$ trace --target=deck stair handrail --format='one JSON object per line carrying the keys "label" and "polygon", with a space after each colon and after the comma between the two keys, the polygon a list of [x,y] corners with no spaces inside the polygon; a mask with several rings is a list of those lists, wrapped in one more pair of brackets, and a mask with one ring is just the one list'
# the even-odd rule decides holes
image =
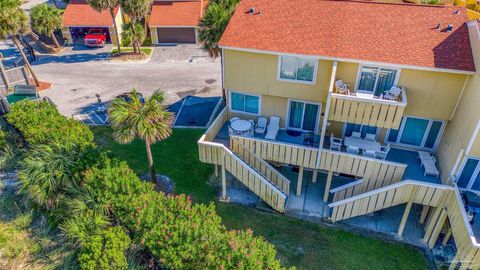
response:
{"label": "deck stair handrail", "polygon": [[285,194],[289,195],[290,181],[271,165],[267,162],[254,153],[240,142],[237,137],[232,136],[230,142],[230,146],[231,150],[239,156],[253,168],[262,175]]}
{"label": "deck stair handrail", "polygon": [[357,188],[361,188],[361,184],[362,184],[364,180],[360,179],[349,183],[330,190],[330,193],[334,194],[333,202],[339,201],[340,196],[343,198],[347,198],[352,196],[353,195]]}
{"label": "deck stair handrail", "polygon": [[275,210],[284,214],[286,208],[287,200],[287,196],[279,189],[229,149],[222,144],[208,141],[205,140],[206,136],[204,133],[198,142],[200,155],[200,159],[204,162],[211,163],[224,166],[227,171],[229,172]]}

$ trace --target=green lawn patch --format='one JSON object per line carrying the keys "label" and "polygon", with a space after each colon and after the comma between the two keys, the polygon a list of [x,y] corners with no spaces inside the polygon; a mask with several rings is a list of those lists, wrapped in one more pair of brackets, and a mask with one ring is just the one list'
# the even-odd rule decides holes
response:
{"label": "green lawn patch", "polygon": [[[141,52],[142,52],[147,55],[150,56],[153,50],[153,48],[151,47],[141,47]],[[121,47],[121,52],[124,53],[130,53],[134,51],[133,48],[134,47]],[[113,55],[118,53],[118,49],[116,47],[112,49],[111,54]]]}
{"label": "green lawn patch", "polygon": [[[419,250],[402,244],[384,241],[363,236],[342,230],[299,220],[282,215],[266,213],[254,209],[228,204],[217,204],[217,211],[226,226],[233,229],[241,229],[252,228],[255,234],[263,236],[277,247],[278,256],[286,266],[295,266],[299,269],[427,269],[426,261],[423,255]],[[191,129],[174,129],[173,135],[169,139],[151,146],[157,171],[170,177],[176,182],[176,193],[183,193],[190,194],[194,201],[201,202],[217,201],[217,188],[210,185],[206,182],[213,171],[213,166],[199,162],[197,141],[205,130]],[[95,141],[99,146],[112,152],[120,159],[125,160],[138,175],[148,173],[144,142],[137,140],[128,145],[119,145],[113,141],[110,127],[92,127],[95,137]]]}

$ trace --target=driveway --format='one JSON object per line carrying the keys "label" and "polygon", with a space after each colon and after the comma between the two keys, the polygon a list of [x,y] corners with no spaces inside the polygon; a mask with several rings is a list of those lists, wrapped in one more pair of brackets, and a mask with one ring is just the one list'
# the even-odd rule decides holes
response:
{"label": "driveway", "polygon": [[170,47],[156,47],[149,63],[119,62],[107,60],[109,48],[103,48],[92,50],[85,50],[69,48],[57,56],[44,56],[32,66],[41,80],[47,81],[53,84],[51,89],[41,93],[41,95],[50,97],[57,105],[61,113],[65,115],[71,115],[81,113],[90,108],[97,101],[96,94],[100,95],[102,101],[108,101],[120,94],[135,88],[142,93],[148,95],[158,89],[165,92],[166,103],[171,104],[188,95],[193,95],[205,97],[214,96],[221,96],[221,68],[219,59],[214,61],[208,58],[199,47],[191,45]]}

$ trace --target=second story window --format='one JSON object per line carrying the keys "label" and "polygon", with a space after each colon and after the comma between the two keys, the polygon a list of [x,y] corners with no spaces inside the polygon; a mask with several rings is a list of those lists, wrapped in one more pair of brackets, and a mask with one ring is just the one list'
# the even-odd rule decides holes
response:
{"label": "second story window", "polygon": [[368,66],[361,66],[360,68],[358,81],[357,86],[357,91],[373,94],[375,96],[379,96],[396,84],[398,80],[398,76],[399,72],[397,69],[378,67]]}
{"label": "second story window", "polygon": [[312,85],[315,81],[317,65],[317,60],[313,58],[292,56],[280,56],[279,71],[279,80],[297,81],[299,82],[312,83]]}

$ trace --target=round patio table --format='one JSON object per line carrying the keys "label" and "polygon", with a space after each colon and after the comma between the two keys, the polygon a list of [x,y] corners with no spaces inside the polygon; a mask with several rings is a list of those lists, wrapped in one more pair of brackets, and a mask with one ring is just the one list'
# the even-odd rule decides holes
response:
{"label": "round patio table", "polygon": [[237,120],[233,122],[230,125],[233,130],[234,131],[240,134],[243,134],[247,132],[252,128],[252,124],[249,121],[245,120]]}

